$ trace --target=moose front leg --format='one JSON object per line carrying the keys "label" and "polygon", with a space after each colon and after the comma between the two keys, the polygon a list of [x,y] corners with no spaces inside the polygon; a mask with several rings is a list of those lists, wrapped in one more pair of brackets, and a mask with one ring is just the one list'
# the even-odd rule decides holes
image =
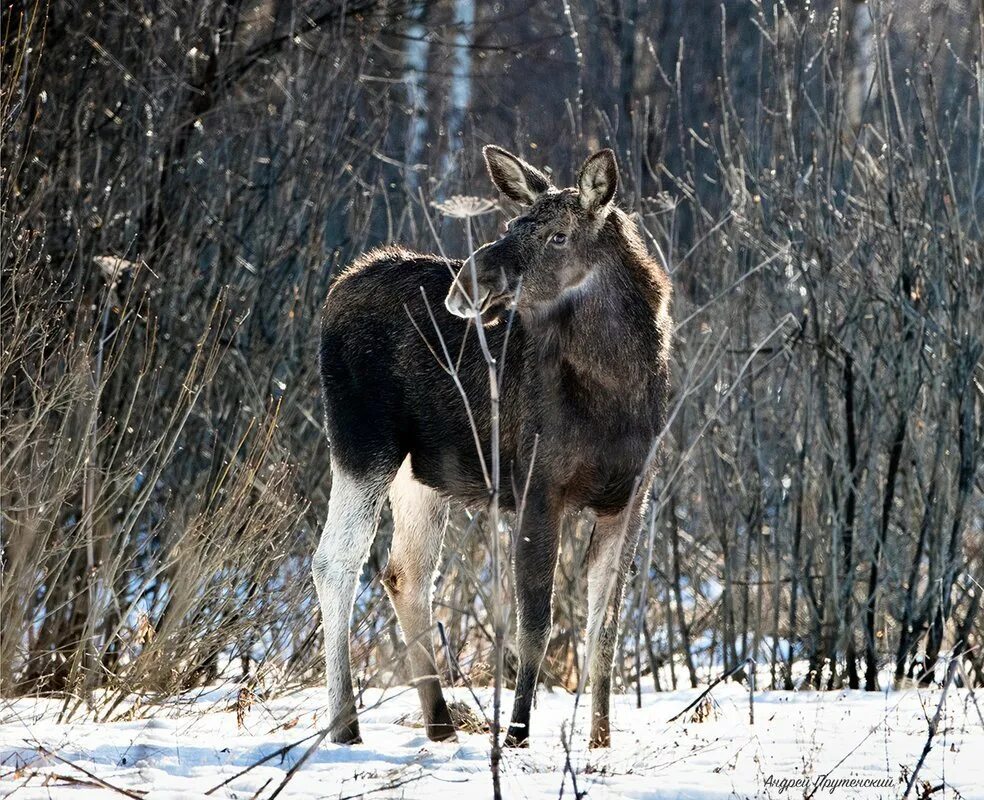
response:
{"label": "moose front leg", "polygon": [[517,610],[517,645],[519,660],[512,717],[505,745],[511,747],[522,747],[528,744],[530,712],[537,685],[538,672],[546,650],[552,622],[552,597],[554,574],[558,550],[561,511],[542,496],[530,496],[517,535],[514,563]]}
{"label": "moose front leg", "polygon": [[641,523],[642,503],[636,503],[619,515],[598,518],[588,555],[588,599],[589,603],[588,626],[589,675],[591,686],[592,716],[589,746],[593,748],[610,746],[610,698],[612,667],[619,633],[619,617],[625,579],[634,557]]}

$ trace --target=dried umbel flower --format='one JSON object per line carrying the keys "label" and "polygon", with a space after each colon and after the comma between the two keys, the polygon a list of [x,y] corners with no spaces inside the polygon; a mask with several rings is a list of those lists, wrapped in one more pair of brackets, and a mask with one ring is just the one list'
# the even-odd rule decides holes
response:
{"label": "dried umbel flower", "polygon": [[93,261],[103,274],[108,284],[112,286],[117,282],[124,272],[130,270],[134,270],[139,266],[138,262],[131,261],[120,257],[109,255],[93,257]]}
{"label": "dried umbel flower", "polygon": [[480,216],[494,211],[497,207],[495,202],[488,199],[470,196],[455,195],[442,202],[432,202],[433,207],[446,216],[463,219]]}

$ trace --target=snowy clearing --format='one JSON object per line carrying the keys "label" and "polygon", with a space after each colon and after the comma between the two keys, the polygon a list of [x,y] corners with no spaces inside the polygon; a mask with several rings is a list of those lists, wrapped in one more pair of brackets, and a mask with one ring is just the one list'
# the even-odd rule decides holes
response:
{"label": "snowy clearing", "polygon": [[[592,798],[700,798],[804,797],[817,787],[816,780],[870,779],[868,788],[822,785],[815,797],[898,798],[926,740],[928,722],[941,695],[938,689],[870,694],[859,692],[759,692],[755,698],[755,725],[749,725],[748,695],[743,687],[728,683],[714,689],[712,717],[696,724],[689,714],[676,723],[667,722],[700,693],[695,690],[643,694],[641,710],[632,694],[613,697],[613,748],[608,752],[586,750],[584,699],[579,706],[570,755],[579,791]],[[199,797],[265,756],[316,732],[321,693],[311,688],[265,702],[257,699],[238,725],[234,690],[219,689],[154,710],[153,718],[107,723],[55,723],[58,702],[21,700],[4,703],[0,720],[0,796],[23,798],[132,796],[152,798]],[[479,798],[491,796],[488,737],[461,733],[457,744],[430,743],[420,730],[396,721],[418,709],[414,690],[403,688],[366,691],[362,718],[363,746],[347,747],[322,744],[292,777],[280,797]],[[561,739],[574,713],[574,696],[541,690],[533,719],[533,744],[529,750],[506,752],[503,765],[504,798],[553,798],[574,796]],[[950,689],[939,731],[919,778],[938,788],[931,798],[984,798],[984,727],[969,691]],[[219,798],[269,797],[308,748],[306,743],[242,775],[210,795]],[[453,698],[475,705],[466,689],[454,689]],[[488,709],[492,691],[482,689],[477,696]],[[512,697],[507,692],[502,706],[508,711]]]}

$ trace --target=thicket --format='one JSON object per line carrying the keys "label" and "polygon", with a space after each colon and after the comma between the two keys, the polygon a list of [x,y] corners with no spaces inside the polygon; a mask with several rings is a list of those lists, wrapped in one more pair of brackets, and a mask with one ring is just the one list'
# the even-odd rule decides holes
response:
{"label": "thicket", "polygon": [[[689,684],[754,657],[777,686],[875,686],[883,670],[900,683],[931,680],[941,659],[961,653],[964,680],[984,681],[980,603],[984,571],[984,239],[982,235],[984,88],[980,7],[969,3],[694,3],[573,0],[551,7],[523,2],[171,2],[152,4],[53,1],[15,4],[3,15],[0,259],[2,263],[0,692],[65,694],[67,712],[99,695],[106,719],[133,693],[153,697],[224,677],[273,690],[321,679],[320,629],[309,565],[331,489],[316,370],[319,309],[332,278],[355,254],[387,241],[465,256],[464,228],[431,205],[456,193],[493,195],[480,166],[480,144],[496,141],[553,170],[561,182],[591,149],[613,146],[623,168],[620,198],[665,260],[675,285],[674,391],[654,499],[624,606],[625,637],[616,666],[624,686]],[[494,660],[487,594],[492,546],[483,526],[458,509],[436,594],[448,648],[469,682],[488,681]],[[584,554],[591,520],[572,520],[562,550],[545,681],[576,686],[585,618]],[[357,605],[355,658],[362,682],[406,680],[394,620],[378,580],[388,546],[385,520]],[[494,214],[473,220],[478,240],[495,236]]]}

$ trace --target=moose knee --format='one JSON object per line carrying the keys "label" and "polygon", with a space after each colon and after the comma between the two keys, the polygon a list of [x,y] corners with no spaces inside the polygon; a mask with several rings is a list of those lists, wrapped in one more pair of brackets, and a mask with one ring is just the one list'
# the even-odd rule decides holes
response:
{"label": "moose knee", "polygon": [[[348,585],[352,580],[356,579],[365,560],[366,554],[362,549],[352,546],[351,542],[342,540],[329,534],[324,534],[312,558],[312,573],[316,586]],[[367,536],[367,541],[371,536],[371,532]]]}
{"label": "moose knee", "polygon": [[517,648],[521,661],[538,664],[542,658],[548,643],[551,631],[551,626],[548,619],[547,624],[521,625],[517,633]]}
{"label": "moose knee", "polygon": [[349,564],[340,559],[335,558],[330,554],[324,552],[320,547],[312,560],[312,574],[316,587],[322,587],[334,585],[343,577],[358,570],[358,565]]}
{"label": "moose knee", "polygon": [[388,563],[381,575],[381,580],[387,592],[391,598],[396,599],[399,595],[404,587],[404,579],[401,569],[392,563]]}
{"label": "moose knee", "polygon": [[425,576],[419,569],[414,569],[414,565],[401,559],[395,560],[391,558],[381,575],[381,580],[387,592],[394,604],[415,607],[429,602],[429,576]]}
{"label": "moose knee", "polygon": [[407,569],[404,563],[391,561],[382,571],[381,580],[393,606],[405,640],[410,649],[411,660],[423,657],[424,661],[417,661],[414,668],[415,677],[434,673],[433,656],[430,651],[430,635],[431,619],[430,598],[425,580],[421,580],[418,573]]}

